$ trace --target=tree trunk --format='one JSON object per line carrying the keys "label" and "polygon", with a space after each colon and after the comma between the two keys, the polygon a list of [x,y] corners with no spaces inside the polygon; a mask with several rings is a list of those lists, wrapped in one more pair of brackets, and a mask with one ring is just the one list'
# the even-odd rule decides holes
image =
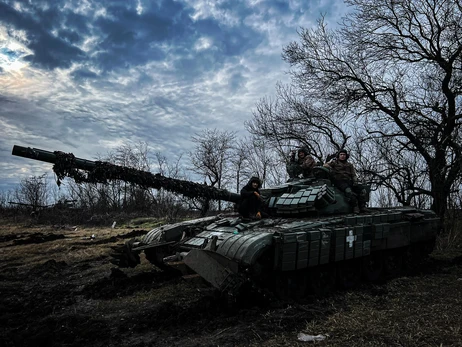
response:
{"label": "tree trunk", "polygon": [[450,192],[449,187],[452,185],[448,183],[444,173],[445,164],[444,153],[437,151],[435,158],[429,164],[429,174],[431,185],[431,192],[433,200],[432,206],[432,210],[440,217],[442,221],[447,210],[449,194]]}
{"label": "tree trunk", "polygon": [[432,185],[432,198],[433,196],[432,210],[439,215],[442,220],[447,210],[447,203],[449,195],[445,190],[444,187],[444,183],[437,182],[433,182]]}

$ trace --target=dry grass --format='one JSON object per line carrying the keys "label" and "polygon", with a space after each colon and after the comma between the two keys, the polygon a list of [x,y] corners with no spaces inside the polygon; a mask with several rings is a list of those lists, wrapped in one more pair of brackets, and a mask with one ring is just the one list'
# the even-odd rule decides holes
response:
{"label": "dry grass", "polygon": [[439,236],[436,243],[436,249],[440,251],[451,251],[455,249],[462,250],[462,218],[460,210],[449,210],[444,223],[444,230]]}
{"label": "dry grass", "polygon": [[[383,284],[365,284],[356,290],[336,293],[331,297],[298,303],[276,303],[271,307],[247,307],[225,311],[214,298],[199,290],[194,283],[166,276],[155,268],[142,257],[141,265],[133,269],[124,269],[121,278],[112,276],[113,266],[109,262],[110,246],[124,242],[118,235],[129,233],[131,228],[97,228],[59,229],[48,227],[29,227],[3,224],[0,228],[0,290],[2,294],[0,301],[0,346],[16,345],[35,346],[40,342],[44,346],[191,346],[302,346],[314,344],[297,340],[297,333],[327,336],[326,340],[314,343],[318,346],[462,346],[461,332],[462,302],[462,250],[436,251],[422,271],[414,276],[397,278]],[[25,240],[38,233],[45,235],[64,235],[64,238],[41,243],[15,244],[15,239]]]}
{"label": "dry grass", "polygon": [[[52,258],[57,261],[64,261],[67,263],[74,263],[105,256],[111,244],[105,244],[100,247],[88,247],[99,239],[109,238],[125,231],[120,229],[100,228],[77,228],[77,230],[68,230],[58,229],[51,227],[33,227],[25,229],[24,227],[17,226],[13,226],[9,228],[1,227],[0,232],[0,237],[15,236],[17,238],[3,244],[4,247],[0,248],[0,257],[6,262],[16,259],[22,259],[23,265],[28,267],[36,265]],[[63,236],[64,238],[55,240],[51,242],[20,244],[15,245],[15,241],[22,240],[37,234]],[[94,240],[90,237],[95,234]]]}

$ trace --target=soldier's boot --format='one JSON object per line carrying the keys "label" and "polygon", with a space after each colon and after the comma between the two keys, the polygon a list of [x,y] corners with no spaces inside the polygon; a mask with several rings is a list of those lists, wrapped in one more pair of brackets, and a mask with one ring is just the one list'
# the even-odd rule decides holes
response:
{"label": "soldier's boot", "polygon": [[370,211],[366,206],[367,198],[367,193],[365,189],[362,189],[360,192],[358,199],[359,208],[361,213],[371,212]]}
{"label": "soldier's boot", "polygon": [[357,214],[360,212],[359,210],[356,194],[355,195],[350,187],[349,187],[345,189],[345,196],[348,202],[352,207],[353,205],[353,213]]}

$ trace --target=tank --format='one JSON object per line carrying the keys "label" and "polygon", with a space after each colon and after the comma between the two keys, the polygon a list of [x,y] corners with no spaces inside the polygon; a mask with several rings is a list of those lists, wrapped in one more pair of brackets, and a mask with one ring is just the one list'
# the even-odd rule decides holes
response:
{"label": "tank", "polygon": [[[236,213],[225,213],[158,227],[113,249],[112,262],[120,267],[136,267],[140,262],[140,254],[144,253],[146,259],[161,270],[197,274],[226,297],[235,298],[250,292],[283,298],[299,299],[309,294],[319,295],[329,292],[336,287],[351,288],[361,280],[374,281],[398,275],[404,271],[412,271],[433,249],[436,237],[441,226],[439,218],[433,211],[408,207],[384,208],[371,208],[367,213],[355,214],[343,194],[331,182],[328,169],[316,166],[313,170],[313,177],[295,180],[281,185],[259,190],[264,200],[264,219],[244,219]],[[193,182],[178,180],[113,164],[76,158],[70,153],[44,151],[40,149],[14,146],[12,154],[55,164],[53,168],[59,180],[68,175],[77,181],[104,182],[117,179],[135,183],[148,188],[164,189],[191,197],[199,197],[232,202],[239,205],[240,195]]]}

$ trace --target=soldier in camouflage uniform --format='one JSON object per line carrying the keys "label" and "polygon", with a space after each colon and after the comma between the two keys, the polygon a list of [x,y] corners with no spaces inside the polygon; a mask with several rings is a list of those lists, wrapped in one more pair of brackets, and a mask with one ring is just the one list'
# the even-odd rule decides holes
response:
{"label": "soldier in camouflage uniform", "polygon": [[291,179],[296,178],[300,178],[301,175],[303,178],[312,177],[312,170],[316,163],[313,157],[309,154],[309,150],[305,147],[298,149],[298,159],[296,159],[294,150],[291,152],[289,158],[289,162],[287,166],[287,171]]}
{"label": "soldier in camouflage uniform", "polygon": [[358,184],[357,175],[354,166],[347,161],[349,156],[347,150],[343,149],[337,153],[336,158],[323,165],[330,169],[332,178],[334,185],[344,192],[351,205],[353,205],[355,213],[368,211],[366,207],[367,192],[362,185]]}

